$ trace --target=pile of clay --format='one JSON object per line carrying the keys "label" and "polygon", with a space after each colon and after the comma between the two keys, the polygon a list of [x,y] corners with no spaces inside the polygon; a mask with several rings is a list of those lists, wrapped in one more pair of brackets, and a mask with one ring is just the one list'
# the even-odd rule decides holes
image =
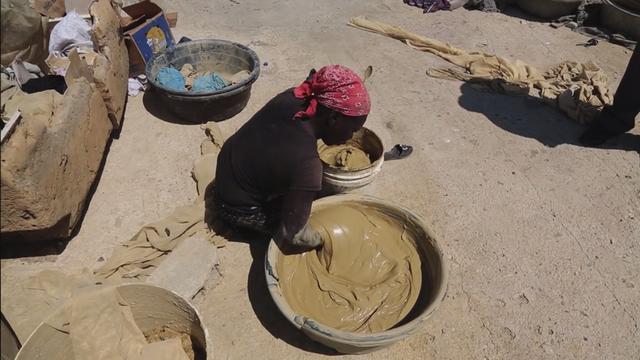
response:
{"label": "pile of clay", "polygon": [[296,314],[310,318],[326,326],[347,332],[374,333],[388,330],[404,319],[416,303],[422,286],[421,260],[416,248],[416,241],[403,223],[381,209],[353,202],[315,210],[310,219],[310,225],[321,233],[325,244],[321,249],[294,255],[280,255],[277,262],[279,282],[284,297]]}
{"label": "pile of clay", "polygon": [[227,87],[240,82],[250,77],[250,72],[247,70],[243,70],[231,75],[225,75],[219,72],[213,71],[199,71],[191,64],[187,63],[179,70],[173,67],[166,67],[160,68],[156,77],[158,84],[175,91],[200,93],[201,92],[212,92],[221,90]]}
{"label": "pile of clay", "polygon": [[322,144],[318,149],[320,158],[323,162],[332,167],[351,171],[364,169],[370,166],[372,162],[368,154],[360,148],[350,144],[330,146]]}

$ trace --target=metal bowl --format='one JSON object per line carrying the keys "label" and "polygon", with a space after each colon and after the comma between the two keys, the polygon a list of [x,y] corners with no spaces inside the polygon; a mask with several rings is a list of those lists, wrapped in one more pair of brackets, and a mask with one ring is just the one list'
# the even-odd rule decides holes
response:
{"label": "metal bowl", "polygon": [[518,0],[517,3],[520,8],[533,15],[544,18],[557,18],[566,15],[572,14],[577,9],[581,2],[581,0]]}
{"label": "metal bowl", "polygon": [[265,273],[268,289],[278,309],[290,323],[310,338],[342,353],[367,353],[388,346],[407,337],[423,328],[426,322],[439,305],[446,294],[448,273],[445,257],[436,239],[430,230],[413,212],[396,204],[369,196],[357,195],[334,195],[313,202],[312,212],[325,208],[339,206],[353,202],[363,204],[382,211],[405,225],[407,231],[411,232],[416,240],[415,245],[420,257],[423,283],[417,302],[407,316],[398,324],[390,329],[380,332],[364,334],[338,330],[322,324],[310,318],[297,314],[291,307],[283,295],[279,284],[278,261],[279,257],[283,255],[274,241],[270,242],[266,255],[265,268]]}
{"label": "metal bowl", "polygon": [[[256,53],[244,45],[229,41],[214,39],[197,40],[179,44],[156,55],[146,66],[146,75],[155,92],[161,97],[167,108],[181,119],[188,122],[195,122],[218,121],[230,118],[240,112],[246,105],[249,99],[252,85],[258,78],[260,71],[260,62]],[[249,78],[214,92],[197,92],[177,91],[163,86],[156,81],[157,74],[161,68],[169,66],[180,70],[187,62],[199,71],[213,71],[232,74],[245,70],[250,72]]]}
{"label": "metal bowl", "polygon": [[[365,186],[371,183],[381,170],[384,160],[384,147],[382,141],[378,135],[370,129],[364,127],[353,134],[353,137],[346,144],[354,146],[362,150],[369,155],[372,164],[365,168],[356,170],[346,170],[330,166],[323,162],[323,195],[331,195],[351,191]],[[320,153],[327,146],[320,140],[318,140],[318,152]]]}
{"label": "metal bowl", "polygon": [[601,14],[601,23],[610,29],[627,35],[636,41],[640,41],[640,12],[635,12],[629,8],[623,7],[619,1],[611,0],[604,0],[604,2]]}

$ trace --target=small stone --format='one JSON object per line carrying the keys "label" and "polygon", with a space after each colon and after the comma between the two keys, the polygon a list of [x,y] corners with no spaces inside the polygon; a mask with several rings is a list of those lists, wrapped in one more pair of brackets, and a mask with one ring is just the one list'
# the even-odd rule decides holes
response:
{"label": "small stone", "polygon": [[105,260],[103,256],[101,256],[96,260],[99,262],[103,262]]}

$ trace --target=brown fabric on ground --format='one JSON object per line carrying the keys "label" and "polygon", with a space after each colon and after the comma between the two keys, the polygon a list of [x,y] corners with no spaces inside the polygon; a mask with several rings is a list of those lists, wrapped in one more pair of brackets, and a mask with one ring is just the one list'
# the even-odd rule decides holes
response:
{"label": "brown fabric on ground", "polygon": [[94,359],[98,360],[121,359],[140,359],[142,349],[146,344],[146,339],[134,320],[130,307],[122,298],[118,291],[112,288],[107,288],[79,296],[73,299],[69,321],[69,331],[75,359]]}
{"label": "brown fabric on ground", "polygon": [[595,64],[590,62],[585,64],[567,61],[550,68],[545,74],[545,80],[535,85],[540,92],[541,98],[547,102],[556,105],[571,118],[582,124],[588,123],[595,119],[604,105],[610,105],[613,101],[613,96],[608,87],[608,83],[605,73]]}
{"label": "brown fabric on ground", "polygon": [[204,213],[205,209],[203,200],[199,200],[194,204],[177,208],[173,213],[163,220],[144,226],[132,239],[122,244],[113,253],[107,260],[103,266],[96,270],[95,275],[107,278],[115,275],[124,278],[142,278],[149,275],[167,253],[173,250],[178,243],[184,239],[192,236],[201,231],[206,231],[207,227],[204,221]]}
{"label": "brown fabric on ground", "polygon": [[68,353],[59,353],[49,354],[56,358],[109,360],[116,359],[139,360],[194,360],[194,354],[193,347],[189,335],[172,331],[160,331],[158,336],[148,336],[142,332],[135,320],[131,307],[123,298],[117,288],[109,287],[105,288],[95,288],[91,291],[76,290],[76,294],[65,303],[61,309],[44,322],[44,326],[48,326],[59,331],[56,335],[65,334],[69,337],[63,341],[68,344]]}
{"label": "brown fabric on ground", "polygon": [[22,284],[20,292],[18,296],[23,299],[20,303],[2,302],[2,312],[7,317],[20,340],[24,343],[34,329],[57,309],[73,296],[95,288],[95,282],[90,271],[86,269],[81,271],[75,271],[72,275],[52,270],[45,270],[31,276]]}
{"label": "brown fabric on ground", "polygon": [[427,70],[427,74],[432,77],[486,83],[495,90],[509,94],[530,94],[541,98],[545,101],[558,107],[570,117],[582,124],[592,122],[604,105],[611,104],[613,97],[608,87],[606,75],[596,64],[590,62],[585,64],[574,62],[564,62],[551,68],[547,72],[543,72],[519,60],[512,61],[493,55],[480,52],[469,52],[439,41],[414,34],[397,27],[362,17],[355,17],[350,20],[349,25],[357,28],[400,40],[414,49],[431,53],[465,69],[465,71],[453,68]]}
{"label": "brown fabric on ground", "polygon": [[205,232],[210,241],[217,246],[224,246],[226,239],[209,229],[204,217],[205,211],[205,189],[213,180],[217,155],[224,141],[220,131],[215,123],[208,123],[203,127],[208,138],[201,145],[202,156],[194,165],[192,176],[196,182],[199,198],[191,205],[176,208],[173,213],[163,220],[144,226],[134,237],[117,248],[107,260],[104,265],[94,272],[98,277],[107,278],[115,276],[125,278],[143,278],[149,275],[158,264],[163,260],[163,256],[167,254],[177,246],[182,240],[190,237],[200,232]]}

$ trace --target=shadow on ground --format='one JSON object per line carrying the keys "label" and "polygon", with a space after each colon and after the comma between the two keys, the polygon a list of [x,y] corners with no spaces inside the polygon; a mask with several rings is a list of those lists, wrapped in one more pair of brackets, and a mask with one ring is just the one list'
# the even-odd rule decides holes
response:
{"label": "shadow on ground", "polygon": [[501,13],[508,16],[522,19],[530,22],[547,23],[551,22],[554,19],[547,19],[529,13],[523,10],[515,4],[510,4],[512,5],[508,5],[501,9]]}
{"label": "shadow on ground", "polygon": [[55,256],[59,255],[64,251],[70,239],[40,241],[36,242],[26,241],[18,236],[12,235],[12,237],[7,239],[3,238],[0,247],[0,259],[5,259],[28,258],[48,256],[52,255]]}
{"label": "shadow on ground", "polygon": [[[577,139],[587,129],[571,120],[554,108],[531,96],[516,96],[500,94],[468,83],[463,83],[460,96],[458,102],[460,106],[469,111],[483,114],[493,123],[501,129],[520,136],[534,139],[548,147],[554,147],[563,144],[582,146]],[[640,135],[626,133],[610,140],[597,148],[640,152]]]}
{"label": "shadow on ground", "polygon": [[248,277],[248,295],[253,308],[261,323],[273,336],[286,342],[290,345],[309,352],[327,355],[339,355],[334,350],[313,341],[307,337],[299,330],[289,323],[276,306],[269,293],[266,282],[264,269],[265,263],[265,258],[268,245],[267,238],[262,241],[257,241],[250,243],[250,249],[253,260]]}
{"label": "shadow on ground", "polygon": [[[152,88],[143,93],[143,104],[146,110],[155,117],[161,120],[171,123],[183,125],[194,125],[199,123],[195,121],[187,121],[178,116],[172,111],[164,98],[157,93],[157,91]],[[203,121],[202,123],[207,121]]]}
{"label": "shadow on ground", "polygon": [[308,352],[326,355],[339,355],[336,351],[323,345],[313,341],[307,337],[298,329],[288,322],[288,321],[276,306],[268,290],[265,275],[265,258],[270,239],[266,236],[248,231],[242,231],[234,230],[230,236],[226,236],[229,241],[247,243],[249,245],[252,258],[252,262],[247,279],[247,289],[248,295],[252,308],[261,324],[273,337],[281,340],[292,346]]}
{"label": "shadow on ground", "polygon": [[205,220],[208,226],[219,234],[223,234],[228,241],[245,243],[249,245],[252,258],[252,262],[247,280],[247,293],[253,309],[261,324],[269,331],[272,336],[304,351],[327,355],[339,355],[334,350],[313,341],[292,325],[288,321],[276,306],[268,290],[265,275],[265,258],[269,244],[270,236],[251,231],[234,228],[230,228],[220,220],[216,214],[216,207],[214,203],[213,182],[205,189]]}

